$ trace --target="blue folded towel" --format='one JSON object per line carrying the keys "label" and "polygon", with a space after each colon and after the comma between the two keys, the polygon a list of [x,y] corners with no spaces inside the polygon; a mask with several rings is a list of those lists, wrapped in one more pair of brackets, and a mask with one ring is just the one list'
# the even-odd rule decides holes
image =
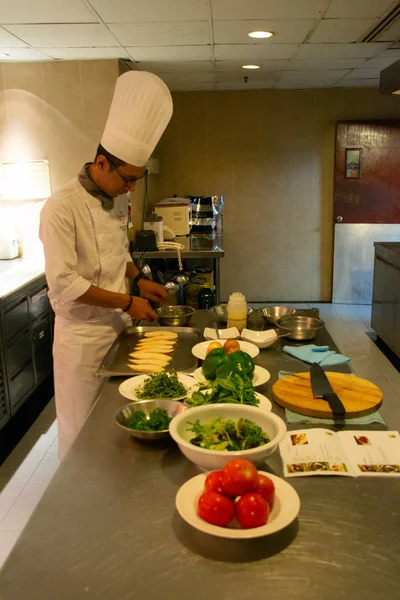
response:
{"label": "blue folded towel", "polygon": [[312,363],[317,363],[322,366],[329,366],[343,364],[350,362],[350,358],[347,357],[334,351],[329,351],[329,346],[318,346],[311,344],[300,346],[284,346],[283,351],[305,362]]}

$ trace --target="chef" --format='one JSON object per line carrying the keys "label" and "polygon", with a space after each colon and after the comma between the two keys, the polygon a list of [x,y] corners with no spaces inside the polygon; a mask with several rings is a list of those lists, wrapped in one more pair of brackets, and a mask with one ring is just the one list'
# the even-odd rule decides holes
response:
{"label": "chef", "polygon": [[[55,313],[55,326],[53,350],[55,394],[59,436],[59,458],[62,459],[80,430],[104,382],[95,376],[97,368],[118,334],[134,319],[153,320],[157,318],[148,301],[163,302],[168,297],[165,288],[144,278],[134,265],[128,250],[126,232],[121,228],[120,209],[114,206],[114,198],[134,191],[136,182],[145,176],[145,168],[149,158],[172,116],[172,100],[168,88],[158,77],[150,73],[129,71],[118,78],[105,130],[94,162],[86,164],[77,177],[48,199],[42,211],[40,221],[40,238],[44,245],[45,267],[51,304]],[[127,278],[137,283],[142,297],[133,297],[128,293]]]}

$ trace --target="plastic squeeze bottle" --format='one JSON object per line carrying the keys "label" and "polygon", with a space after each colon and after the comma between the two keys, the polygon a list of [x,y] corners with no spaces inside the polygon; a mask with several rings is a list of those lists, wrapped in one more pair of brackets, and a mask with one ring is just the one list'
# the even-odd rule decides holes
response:
{"label": "plastic squeeze bottle", "polygon": [[240,332],[246,327],[247,317],[247,305],[245,297],[242,293],[236,292],[231,294],[229,298],[227,312],[228,310],[228,316],[227,327],[236,327]]}

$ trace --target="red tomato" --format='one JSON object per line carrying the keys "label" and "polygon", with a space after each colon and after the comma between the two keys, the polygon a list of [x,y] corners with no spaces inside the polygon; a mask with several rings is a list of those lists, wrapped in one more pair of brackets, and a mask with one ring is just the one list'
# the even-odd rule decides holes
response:
{"label": "red tomato", "polygon": [[235,512],[233,502],[224,496],[212,491],[207,491],[200,496],[197,509],[198,515],[203,519],[209,523],[223,527],[229,524],[233,517]]}
{"label": "red tomato", "polygon": [[252,528],[259,527],[266,524],[268,520],[270,511],[268,503],[259,493],[248,493],[240,498],[235,507],[236,512],[236,516],[240,524],[244,528]]}
{"label": "red tomato", "polygon": [[222,479],[222,470],[210,472],[205,481],[205,491],[212,491],[224,495],[226,495],[223,488]]}
{"label": "red tomato", "polygon": [[275,487],[273,481],[265,475],[258,473],[258,480],[257,491],[267,502],[271,507],[273,502],[275,491]]}
{"label": "red tomato", "polygon": [[224,467],[222,473],[222,482],[225,492],[232,497],[241,496],[257,489],[257,470],[253,464],[240,458],[230,460]]}

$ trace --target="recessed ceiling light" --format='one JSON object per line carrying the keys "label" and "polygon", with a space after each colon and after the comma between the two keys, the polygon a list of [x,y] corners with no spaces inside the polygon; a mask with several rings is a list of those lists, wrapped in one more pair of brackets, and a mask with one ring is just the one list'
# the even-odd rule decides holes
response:
{"label": "recessed ceiling light", "polygon": [[267,31],[253,31],[248,33],[248,36],[253,38],[262,39],[271,37],[275,34],[274,33]]}
{"label": "recessed ceiling light", "polygon": [[247,64],[248,65],[243,65],[242,68],[245,69],[255,70],[256,69],[260,69],[260,67],[259,65]]}

